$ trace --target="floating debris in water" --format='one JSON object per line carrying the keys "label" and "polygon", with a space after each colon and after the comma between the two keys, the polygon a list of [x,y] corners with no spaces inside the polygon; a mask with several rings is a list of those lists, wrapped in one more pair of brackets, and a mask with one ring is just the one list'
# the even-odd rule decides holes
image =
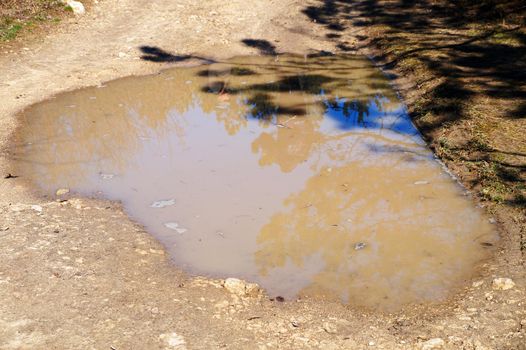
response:
{"label": "floating debris in water", "polygon": [[417,181],[413,183],[415,184],[413,185],[425,185],[430,183],[427,181]]}
{"label": "floating debris in water", "polygon": [[362,242],[358,242],[360,243],[356,243],[354,247],[355,250],[360,250],[365,248],[366,246],[366,244]]}
{"label": "floating debris in water", "polygon": [[172,230],[174,230],[178,233],[181,234],[187,231],[187,229],[180,226],[179,225],[178,223],[174,222],[167,222],[169,223],[165,223],[164,226]]}
{"label": "floating debris in water", "polygon": [[114,174],[110,174],[100,173],[100,177],[105,180],[111,179],[115,177],[115,175]]}
{"label": "floating debris in water", "polygon": [[175,204],[175,199],[170,199],[168,200],[161,200],[153,202],[150,206],[150,207],[155,208],[163,208],[169,206],[171,206]]}

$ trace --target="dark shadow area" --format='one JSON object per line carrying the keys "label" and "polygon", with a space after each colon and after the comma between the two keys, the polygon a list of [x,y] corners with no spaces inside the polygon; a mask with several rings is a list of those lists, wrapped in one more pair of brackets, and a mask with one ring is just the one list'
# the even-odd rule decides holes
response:
{"label": "dark shadow area", "polygon": [[258,74],[256,72],[250,69],[241,67],[232,67],[231,69],[221,70],[204,69],[199,72],[197,76],[205,77],[209,76],[210,77],[215,77],[231,75],[236,76],[246,76]]}
{"label": "dark shadow area", "polygon": [[140,46],[139,49],[143,54],[141,57],[142,60],[159,63],[176,63],[191,60],[198,60],[204,63],[212,63],[216,61],[209,58],[193,55],[181,55],[173,54],[160,48],[153,46]]}
{"label": "dark shadow area", "polygon": [[159,48],[150,46],[141,46],[140,49],[143,54],[141,57],[141,59],[153,62],[179,62],[187,60],[193,57],[192,56],[186,55],[174,55]]}
{"label": "dark shadow area", "polygon": [[242,43],[249,47],[255,48],[259,50],[262,55],[278,55],[277,50],[276,52],[276,47],[268,41],[267,40],[255,39],[244,39],[243,38]]}
{"label": "dark shadow area", "polygon": [[[428,140],[436,142],[443,129],[450,129],[454,125],[460,126],[477,124],[485,132],[454,141],[458,147],[440,147],[441,156],[456,160],[469,162],[478,174],[480,184],[473,180],[473,184],[514,198],[516,203],[522,204],[526,186],[525,159],[522,155],[525,141],[516,137],[526,116],[526,1],[470,0],[319,0],[301,10],[303,14],[329,32],[325,35],[342,52],[358,50],[366,46],[372,47],[377,54],[372,57],[386,68],[395,70],[398,74],[411,76],[422,93],[411,109],[411,114],[420,130]],[[498,129],[495,119],[508,123],[506,128]],[[493,145],[482,149],[473,146],[473,142]],[[504,137],[497,142],[492,135],[501,133]],[[368,29],[356,36],[353,32],[364,27]],[[510,153],[494,152],[496,148],[505,150]],[[510,130],[510,122],[516,123]],[[348,34],[345,28],[353,29]]]}

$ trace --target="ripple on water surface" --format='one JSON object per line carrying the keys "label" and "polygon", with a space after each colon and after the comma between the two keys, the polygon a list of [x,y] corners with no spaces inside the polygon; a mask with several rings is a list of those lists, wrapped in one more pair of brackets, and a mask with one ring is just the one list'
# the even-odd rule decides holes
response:
{"label": "ripple on water surface", "polygon": [[168,70],[153,76],[124,78],[101,87],[76,90],[35,105],[23,112],[14,153],[15,165],[41,190],[50,194],[63,187],[85,195],[101,194],[110,199],[121,200],[130,216],[142,224],[166,246],[176,264],[191,273],[217,277],[235,276],[259,283],[271,294],[291,298],[298,295],[336,298],[355,305],[393,310],[408,303],[441,300],[471,275],[477,263],[489,254],[484,248],[497,239],[493,228],[432,157],[386,78],[363,57],[321,57],[279,56],[275,57],[240,57],[209,65]]}

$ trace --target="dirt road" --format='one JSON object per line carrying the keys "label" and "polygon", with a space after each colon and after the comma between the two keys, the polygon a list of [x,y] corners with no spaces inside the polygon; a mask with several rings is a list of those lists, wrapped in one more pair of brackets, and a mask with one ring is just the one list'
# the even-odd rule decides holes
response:
{"label": "dirt road", "polygon": [[[57,32],[14,53],[0,55],[0,144],[3,150],[0,159],[0,296],[0,349],[133,349],[288,348],[409,349],[434,345],[454,349],[524,349],[526,322],[524,280],[514,280],[518,284],[510,290],[494,290],[492,280],[496,277],[510,277],[504,253],[485,266],[479,277],[446,303],[429,307],[414,307],[393,315],[370,314],[335,303],[303,300],[282,303],[269,300],[263,294],[247,295],[235,285],[226,288],[218,281],[187,277],[171,264],[162,247],[140,227],[128,219],[117,203],[73,198],[62,203],[37,197],[16,178],[3,179],[10,172],[6,147],[17,124],[16,112],[31,104],[67,90],[92,85],[126,75],[154,73],[165,67],[196,62],[189,56],[221,58],[264,51],[304,53],[322,50],[337,51],[322,29],[301,12],[308,4],[302,1],[194,1],[104,0],[84,16],[65,24]],[[360,30],[353,28],[346,32],[350,43]]]}

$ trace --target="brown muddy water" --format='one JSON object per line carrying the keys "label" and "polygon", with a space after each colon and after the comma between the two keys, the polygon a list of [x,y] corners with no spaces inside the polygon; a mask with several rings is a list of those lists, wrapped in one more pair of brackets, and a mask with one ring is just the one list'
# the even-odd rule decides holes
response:
{"label": "brown muddy water", "polygon": [[488,248],[497,238],[492,226],[434,158],[411,123],[401,102],[385,77],[363,57],[325,57],[280,56],[276,57],[239,57],[223,62],[188,68],[174,68],[153,76],[124,78],[101,86],[69,92],[33,106],[23,112],[13,151],[16,170],[44,193],[53,194],[61,187],[86,196],[100,196],[122,202],[127,212],[165,245],[175,263],[189,273],[217,277],[236,277],[259,283],[272,296],[282,296],[288,299],[300,296],[335,298],[356,306],[393,310],[410,303],[442,300],[473,275],[477,264],[488,256]]}

